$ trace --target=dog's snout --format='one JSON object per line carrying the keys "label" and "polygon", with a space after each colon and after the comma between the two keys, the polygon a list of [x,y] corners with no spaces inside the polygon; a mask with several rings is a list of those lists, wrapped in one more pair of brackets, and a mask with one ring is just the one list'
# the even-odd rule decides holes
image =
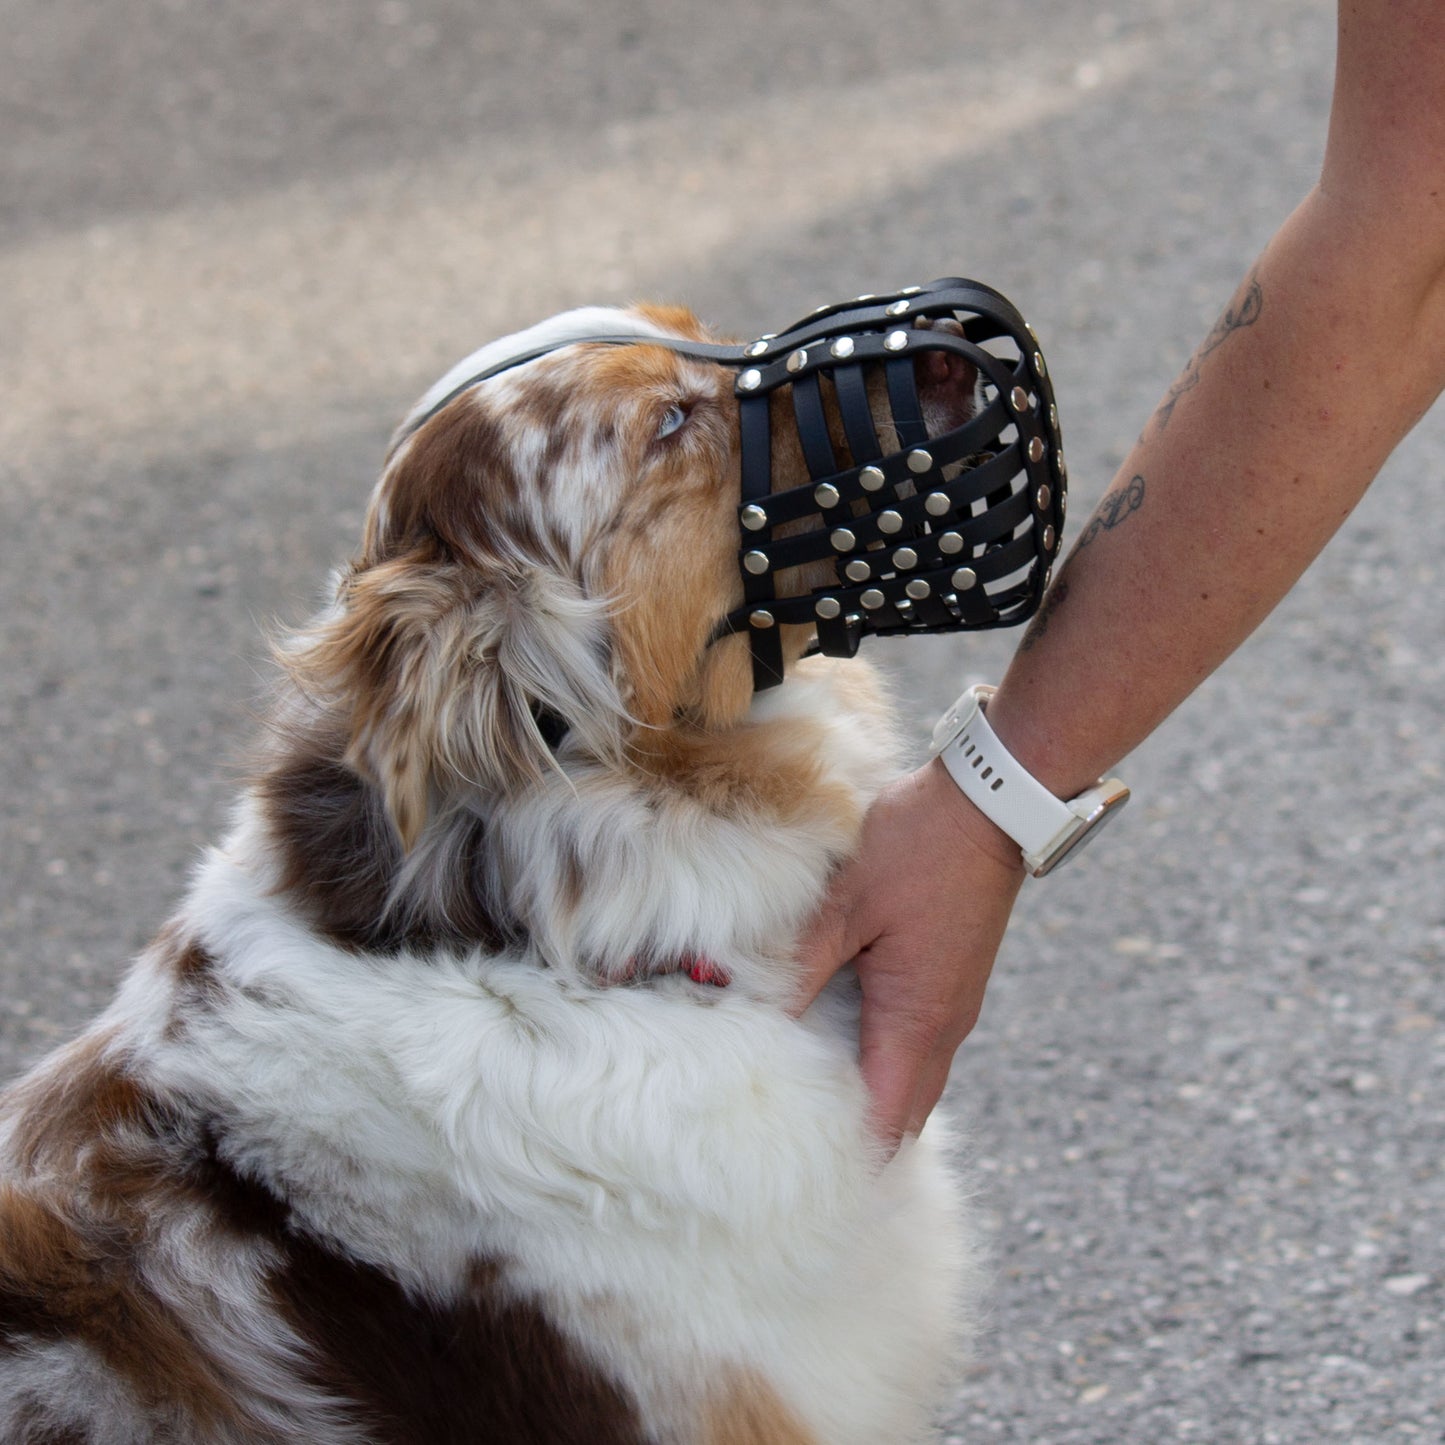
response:
{"label": "dog's snout", "polygon": [[[913,365],[921,404],[934,432],[949,430],[970,419],[978,409],[978,370],[969,360],[955,352],[931,348],[918,354]],[[954,320],[921,318],[918,326],[960,336],[965,335],[962,326]]]}

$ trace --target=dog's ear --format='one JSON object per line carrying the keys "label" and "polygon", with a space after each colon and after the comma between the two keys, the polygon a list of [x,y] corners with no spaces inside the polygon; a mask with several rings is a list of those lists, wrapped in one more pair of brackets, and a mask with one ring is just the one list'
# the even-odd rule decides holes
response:
{"label": "dog's ear", "polygon": [[422,550],[355,567],[341,577],[334,607],[282,650],[282,661],[303,691],[343,719],[349,739],[346,762],[377,785],[404,849],[413,848],[433,811],[459,801],[514,792],[538,780],[553,764],[556,719],[596,755],[609,756],[621,748],[623,710],[608,667],[602,611],[570,579],[551,568],[514,561],[487,569]]}
{"label": "dog's ear", "polygon": [[612,758],[622,749],[625,715],[612,674],[603,605],[589,599],[545,526],[538,484],[523,485],[506,428],[494,414],[468,398],[439,414],[392,455],[372,498],[360,559],[339,581],[334,607],[283,652],[283,660],[302,688],[344,721],[349,741],[346,761],[380,788],[402,844],[411,850],[434,811],[525,788],[556,764],[550,746],[564,728],[595,756]]}

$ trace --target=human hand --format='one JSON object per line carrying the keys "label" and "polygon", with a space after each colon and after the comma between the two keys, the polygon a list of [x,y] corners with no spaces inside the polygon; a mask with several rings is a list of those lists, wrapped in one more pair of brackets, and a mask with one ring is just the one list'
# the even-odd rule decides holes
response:
{"label": "human hand", "polygon": [[863,988],[859,1062],[872,1102],[874,1126],[891,1151],[904,1133],[918,1133],[942,1093],[955,1051],[978,1019],[987,982],[1024,873],[1018,847],[966,800],[936,759],[883,791],[866,818],[857,855],[835,875],[824,903],[799,944],[802,973],[798,1012],[806,1008],[840,967],[852,961]]}

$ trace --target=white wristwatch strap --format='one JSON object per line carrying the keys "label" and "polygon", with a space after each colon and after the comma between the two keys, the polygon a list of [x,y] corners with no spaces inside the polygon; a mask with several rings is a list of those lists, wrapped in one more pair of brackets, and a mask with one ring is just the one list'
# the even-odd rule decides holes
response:
{"label": "white wristwatch strap", "polygon": [[967,690],[935,725],[933,749],[963,793],[992,821],[1019,845],[1026,864],[1036,876],[1047,872],[1071,852],[1098,823],[1127,800],[1129,791],[1116,779],[1105,780],[1070,801],[1061,800],[1041,784],[1008,752],[986,720],[984,705],[995,689],[980,685]]}

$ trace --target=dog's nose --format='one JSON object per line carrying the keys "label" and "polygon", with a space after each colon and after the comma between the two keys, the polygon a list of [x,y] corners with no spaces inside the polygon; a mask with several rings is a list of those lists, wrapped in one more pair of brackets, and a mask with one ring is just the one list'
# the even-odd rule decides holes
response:
{"label": "dog's nose", "polygon": [[[978,370],[968,359],[954,352],[931,349],[918,353],[914,363],[915,378],[921,402],[934,430],[948,430],[970,419],[977,410]],[[963,336],[963,328],[955,321],[946,318],[932,321],[928,328]],[[918,323],[923,326],[928,317]]]}
{"label": "dog's nose", "polygon": [[921,390],[952,388],[956,390],[965,390],[971,394],[977,375],[975,368],[964,358],[952,352],[933,350],[919,354],[915,362],[915,375]]}

